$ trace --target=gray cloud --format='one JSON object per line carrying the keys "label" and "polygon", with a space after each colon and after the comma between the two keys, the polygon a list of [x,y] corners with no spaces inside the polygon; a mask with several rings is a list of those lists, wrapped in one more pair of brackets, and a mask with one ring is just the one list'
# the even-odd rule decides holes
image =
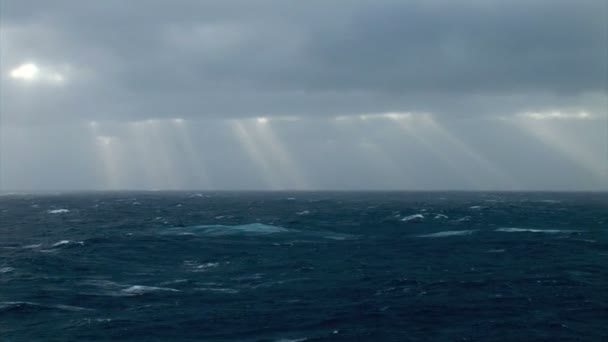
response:
{"label": "gray cloud", "polygon": [[[0,184],[5,189],[288,189],[526,189],[591,190],[607,188],[606,130],[598,121],[607,114],[608,4],[602,1],[580,0],[501,1],[497,0],[444,1],[440,0],[260,1],[150,0],[143,1],[3,0],[0,4]],[[36,77],[11,75],[23,63],[36,64]],[[385,112],[415,113],[410,116],[371,115]]]}
{"label": "gray cloud", "polygon": [[[2,73],[30,58],[54,68],[67,65],[71,71],[62,87],[37,86],[24,89],[6,77],[2,82],[5,120],[40,121],[43,112],[53,108],[54,121],[63,116],[77,118],[115,118],[241,116],[294,114],[310,116],[389,111],[431,111],[444,115],[487,114],[487,103],[497,101],[504,112],[534,107],[555,106],[557,101],[566,106],[593,107],[583,100],[605,92],[606,58],[605,5],[600,1],[508,1],[405,1],[300,2],[270,1],[249,2],[199,1],[154,1],[138,2],[108,1],[89,3],[74,1],[4,1],[2,7]],[[37,104],[23,104],[20,98],[34,92],[38,95]]]}

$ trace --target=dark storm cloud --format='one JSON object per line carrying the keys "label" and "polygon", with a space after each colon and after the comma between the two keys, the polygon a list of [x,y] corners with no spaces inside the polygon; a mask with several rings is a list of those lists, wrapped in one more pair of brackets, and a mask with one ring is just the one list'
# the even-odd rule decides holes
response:
{"label": "dark storm cloud", "polygon": [[[545,107],[592,107],[597,100],[586,100],[606,90],[606,4],[601,1],[282,1],[40,1],[4,0],[1,9],[2,49],[1,54],[3,75],[27,59],[54,68],[61,65],[69,66],[65,84],[57,87],[42,84],[26,87],[4,77],[2,81],[5,120],[38,122],[66,117],[87,119],[209,116],[232,117],[291,114],[314,116],[387,111],[429,111],[444,115],[482,115]],[[38,101],[30,101],[33,93]]]}

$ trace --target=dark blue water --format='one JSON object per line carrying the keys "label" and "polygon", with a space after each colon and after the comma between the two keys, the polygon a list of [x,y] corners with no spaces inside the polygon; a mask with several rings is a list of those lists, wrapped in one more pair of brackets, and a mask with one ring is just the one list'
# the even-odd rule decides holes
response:
{"label": "dark blue water", "polygon": [[0,195],[0,341],[507,341],[608,341],[608,194],[596,193],[262,193],[178,193],[150,192],[25,195]]}

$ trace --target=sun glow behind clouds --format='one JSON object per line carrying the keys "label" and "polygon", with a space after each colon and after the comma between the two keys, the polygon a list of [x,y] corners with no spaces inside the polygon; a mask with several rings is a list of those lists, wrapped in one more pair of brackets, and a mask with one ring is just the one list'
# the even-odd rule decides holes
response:
{"label": "sun glow behind clouds", "polygon": [[33,63],[24,63],[10,70],[9,76],[14,79],[28,82],[39,81],[55,84],[60,84],[65,81],[65,77],[63,74],[51,69],[39,67],[39,66]]}
{"label": "sun glow behind clouds", "polygon": [[11,70],[10,75],[12,78],[16,79],[31,80],[35,78],[38,74],[39,73],[39,69],[35,64],[31,63],[27,63],[19,66]]}

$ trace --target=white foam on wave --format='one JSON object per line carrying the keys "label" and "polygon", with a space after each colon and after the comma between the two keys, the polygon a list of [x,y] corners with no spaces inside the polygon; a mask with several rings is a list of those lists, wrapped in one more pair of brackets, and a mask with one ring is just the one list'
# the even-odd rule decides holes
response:
{"label": "white foam on wave", "polygon": [[422,235],[418,235],[418,237],[429,238],[451,237],[454,236],[465,236],[473,234],[476,230],[462,230],[458,231],[445,231],[429,234]]}
{"label": "white foam on wave", "polygon": [[71,212],[67,209],[53,209],[51,210],[47,210],[47,213],[52,214],[61,214]]}
{"label": "white foam on wave", "polygon": [[175,232],[178,234],[187,233],[201,234],[211,236],[218,236],[240,234],[245,234],[264,235],[269,234],[289,232],[293,230],[281,227],[259,223],[250,223],[252,224],[236,225],[200,225],[196,226],[172,228],[166,231]]}
{"label": "white foam on wave", "polygon": [[143,294],[153,292],[165,291],[168,292],[180,292],[179,290],[171,288],[161,287],[146,286],[140,285],[134,285],[122,290],[124,292],[130,294]]}
{"label": "white foam on wave", "polygon": [[84,245],[84,243],[85,242],[81,241],[62,240],[53,244],[52,247],[56,247],[64,245]]}
{"label": "white foam on wave", "polygon": [[45,309],[56,309],[68,311],[95,311],[92,309],[62,304],[52,305],[47,305],[33,302],[21,301],[7,301],[5,302],[0,302],[0,310],[5,309],[9,309],[23,307],[35,307]]}
{"label": "white foam on wave", "polygon": [[434,219],[447,219],[448,217],[447,215],[441,214],[435,214]]}
{"label": "white foam on wave", "polygon": [[504,228],[499,228],[494,231],[500,232],[515,233],[521,232],[538,233],[554,234],[563,233],[571,233],[582,232],[579,230],[571,230],[549,229],[534,229],[522,228],[506,227],[502,227]]}
{"label": "white foam on wave", "polygon": [[0,273],[7,273],[11,272],[15,270],[13,267],[1,267],[0,269]]}
{"label": "white foam on wave", "polygon": [[299,216],[306,215],[310,214],[310,211],[308,210],[302,210],[304,211],[297,212],[296,215],[301,215]]}
{"label": "white foam on wave", "polygon": [[419,221],[424,219],[424,216],[421,214],[414,214],[401,218],[402,223],[403,222],[414,221]]}
{"label": "white foam on wave", "polygon": [[341,241],[348,240],[352,240],[357,238],[356,236],[345,234],[339,234],[335,233],[335,234],[328,235],[324,235],[323,238],[328,239]]}
{"label": "white foam on wave", "polygon": [[220,263],[216,262],[197,263],[196,261],[186,260],[188,261],[184,261],[184,264],[192,269],[192,272],[205,272],[213,268],[215,268],[219,267]]}

